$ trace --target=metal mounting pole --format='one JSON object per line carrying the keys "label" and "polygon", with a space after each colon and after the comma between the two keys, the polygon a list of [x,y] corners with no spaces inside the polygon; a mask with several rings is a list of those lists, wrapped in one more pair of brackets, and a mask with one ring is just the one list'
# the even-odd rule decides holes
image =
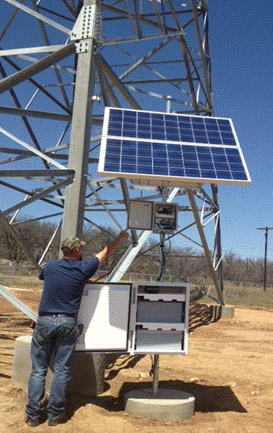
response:
{"label": "metal mounting pole", "polygon": [[158,377],[159,373],[159,355],[157,354],[154,355],[153,373],[153,395],[157,395],[158,391],[158,387],[159,379]]}
{"label": "metal mounting pole", "polygon": [[[87,178],[89,155],[90,138],[92,118],[92,97],[94,92],[95,78],[95,43],[94,39],[95,29],[88,28],[88,22],[96,23],[96,6],[101,4],[99,0],[84,0],[83,4],[83,8],[88,7],[82,11],[87,14],[90,19],[82,19],[82,28],[79,34],[92,32],[87,38],[82,39],[85,49],[78,54],[77,71],[73,107],[73,111],[71,127],[71,134],[68,167],[75,171],[74,183],[67,188],[66,193],[62,229],[61,240],[69,236],[75,236],[79,237],[82,235],[86,194]],[[82,362],[86,363],[94,373],[94,376],[86,379],[89,385],[89,393],[93,395],[98,395],[104,388],[104,376],[105,354],[86,353],[88,354],[77,354],[78,369],[75,371],[75,375],[80,373]],[[79,15],[79,20],[81,24],[81,18]],[[88,15],[91,10],[91,16]]]}
{"label": "metal mounting pole", "polygon": [[[95,59],[94,48],[94,37],[83,39],[87,45],[87,51],[78,53],[77,71],[73,106],[73,110],[68,167],[75,171],[74,181],[66,190],[66,194],[61,239],[71,236],[76,236],[80,237],[82,233],[86,191],[86,181],[88,165],[92,111],[92,98],[94,90]],[[93,6],[99,2],[95,0],[85,0],[83,6]]]}

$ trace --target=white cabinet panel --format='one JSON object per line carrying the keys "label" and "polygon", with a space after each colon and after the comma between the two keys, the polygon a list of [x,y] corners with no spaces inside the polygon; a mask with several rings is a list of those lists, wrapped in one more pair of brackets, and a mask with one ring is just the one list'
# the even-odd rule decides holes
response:
{"label": "white cabinet panel", "polygon": [[101,283],[99,284],[92,284],[86,285],[82,299],[78,317],[78,325],[83,325],[83,331],[76,345],[76,351],[121,351],[126,352],[128,349],[128,336],[129,314],[131,284],[109,284]]}

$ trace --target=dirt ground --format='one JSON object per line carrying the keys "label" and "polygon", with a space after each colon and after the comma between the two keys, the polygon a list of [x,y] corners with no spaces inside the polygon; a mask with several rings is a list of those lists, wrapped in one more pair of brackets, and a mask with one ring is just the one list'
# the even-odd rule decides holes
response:
{"label": "dirt ground", "polygon": [[[176,355],[160,355],[159,388],[184,390],[195,396],[195,415],[187,420],[178,422],[170,422],[132,417],[123,411],[123,395],[126,391],[152,387],[152,380],[149,374],[151,367],[151,356],[135,357],[124,355],[117,357],[109,356],[105,374],[106,392],[95,398],[87,398],[76,394],[68,396],[66,422],[55,427],[55,432],[72,433],[169,433],[273,433],[273,389],[272,385],[273,345],[273,312],[235,307],[235,318],[212,321],[207,305],[191,305],[190,324],[189,351],[188,356]],[[45,420],[39,427],[29,428],[24,421],[24,409],[26,401],[26,391],[11,385],[11,375],[14,341],[16,337],[31,334],[30,321],[1,297],[0,307],[0,433],[36,431],[46,433],[52,430]],[[32,309],[37,309],[39,293],[28,290],[13,292]]]}

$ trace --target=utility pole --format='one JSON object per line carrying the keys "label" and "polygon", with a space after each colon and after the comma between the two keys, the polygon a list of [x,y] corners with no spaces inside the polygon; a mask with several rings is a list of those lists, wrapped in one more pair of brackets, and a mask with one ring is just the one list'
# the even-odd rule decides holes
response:
{"label": "utility pole", "polygon": [[265,245],[264,262],[264,272],[263,285],[264,291],[266,291],[267,279],[267,255],[268,237],[268,231],[273,229],[273,227],[260,227],[262,228],[257,228],[257,230],[265,230]]}

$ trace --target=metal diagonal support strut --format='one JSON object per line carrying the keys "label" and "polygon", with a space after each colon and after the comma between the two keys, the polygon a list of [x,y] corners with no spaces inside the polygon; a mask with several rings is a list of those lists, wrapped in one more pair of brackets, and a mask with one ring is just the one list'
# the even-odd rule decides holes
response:
{"label": "metal diagonal support strut", "polygon": [[203,229],[199,216],[198,211],[192,190],[188,189],[187,188],[187,193],[192,210],[195,220],[199,234],[207,261],[210,273],[212,277],[218,296],[221,305],[224,305],[224,301],[223,296],[215,270],[211,258],[205,235]]}
{"label": "metal diagonal support strut", "polygon": [[74,53],[76,49],[75,44],[71,44],[63,46],[64,47],[43,59],[32,65],[0,81],[0,94],[12,87],[21,83],[35,75],[43,71],[52,65]]}
{"label": "metal diagonal support strut", "polygon": [[43,189],[40,193],[38,193],[31,197],[23,201],[22,202],[0,212],[0,217],[6,216],[7,215],[13,212],[26,206],[31,203],[48,195],[52,192],[56,190],[65,186],[73,181],[73,177],[71,175],[70,177],[59,182],[48,188]]}
{"label": "metal diagonal support strut", "polygon": [[35,259],[31,253],[26,247],[24,243],[24,242],[19,234],[12,226],[7,220],[5,217],[0,217],[1,220],[5,226],[5,228],[9,231],[12,236],[16,241],[19,246],[24,252],[26,256],[40,273],[41,269],[40,265],[37,264]]}
{"label": "metal diagonal support strut", "polygon": [[38,318],[38,314],[33,310],[31,309],[11,293],[6,288],[1,285],[0,286],[0,295],[1,295],[8,301],[17,308],[24,314],[28,317],[35,322],[36,322]]}

